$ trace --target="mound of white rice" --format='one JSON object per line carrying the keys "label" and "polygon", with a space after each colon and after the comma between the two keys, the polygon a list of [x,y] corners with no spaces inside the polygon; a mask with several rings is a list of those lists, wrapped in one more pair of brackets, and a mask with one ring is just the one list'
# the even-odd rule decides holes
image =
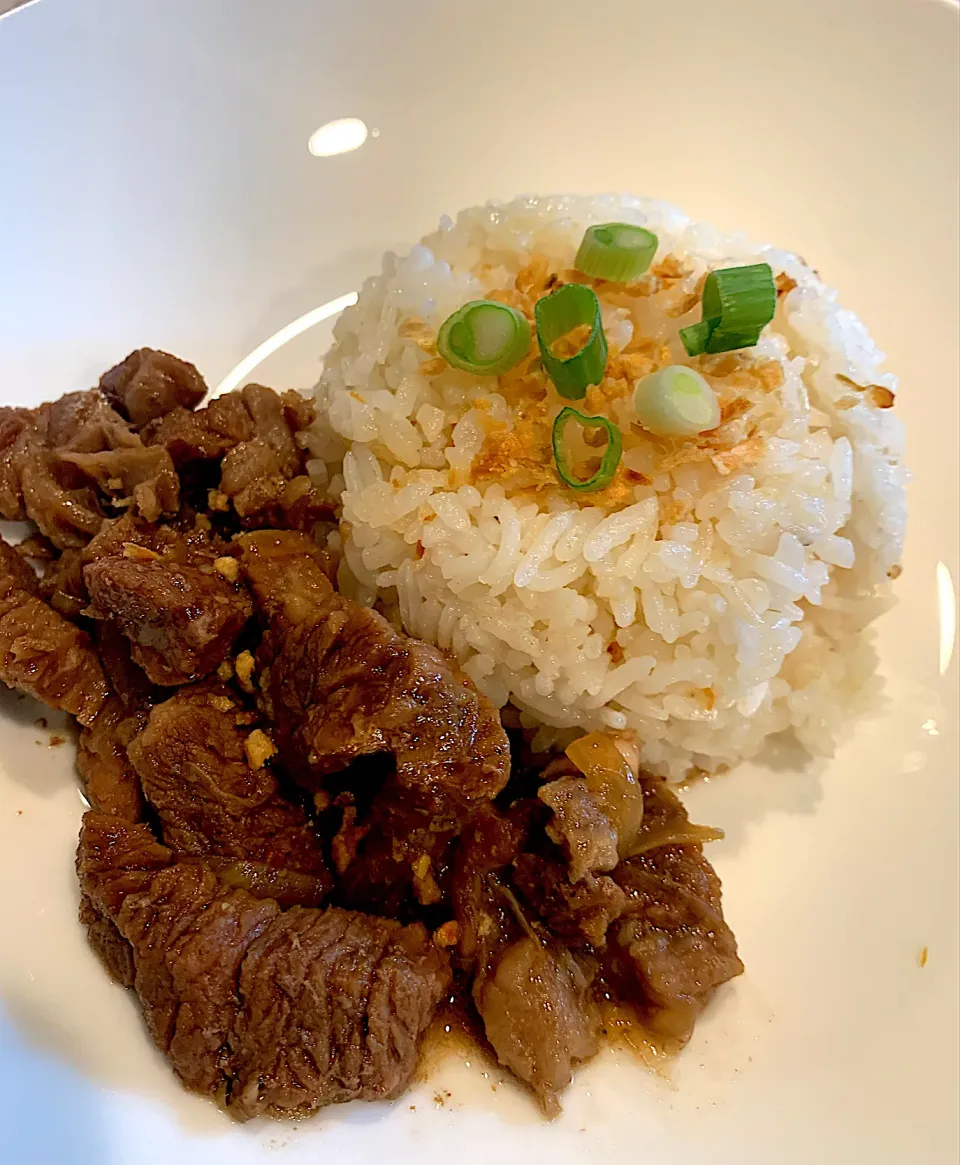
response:
{"label": "mound of white rice", "polygon": [[[673,206],[637,197],[535,197],[466,210],[401,258],[391,254],[339,321],[317,392],[320,416],[310,440],[312,474],[340,505],[341,584],[349,594],[379,606],[411,633],[447,649],[498,707],[512,701],[545,742],[559,730],[612,729],[635,735],[646,766],[678,780],[694,769],[710,772],[757,753],[770,734],[791,728],[812,751],[828,751],[842,721],[873,685],[874,658],[863,630],[888,603],[887,580],[898,572],[906,516],[901,426],[890,406],[896,383],[861,322],[799,257],[691,221]],[[545,436],[562,404],[532,354],[519,368],[497,379],[454,370],[435,354],[436,333],[446,317],[469,300],[493,295],[526,311],[556,280],[589,282],[598,291],[610,350],[606,381],[575,408],[609,417],[624,434],[624,456],[614,485],[594,494],[573,491],[556,477]],[[776,318],[749,353],[687,359],[677,330],[700,319],[699,290],[709,269],[761,261],[771,264],[781,292]],[[716,390],[724,410],[721,428],[692,442],[658,440],[631,423],[633,379],[655,368],[680,362],[697,366]],[[570,270],[586,226],[611,220],[643,224],[661,241],[652,271],[631,289],[584,279]]]}

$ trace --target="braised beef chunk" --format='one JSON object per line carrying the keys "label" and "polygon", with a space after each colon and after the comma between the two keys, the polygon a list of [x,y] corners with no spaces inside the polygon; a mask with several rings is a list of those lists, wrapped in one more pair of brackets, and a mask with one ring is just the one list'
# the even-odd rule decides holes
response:
{"label": "braised beef chunk", "polygon": [[95,391],[71,394],[32,410],[3,410],[0,414],[0,515],[11,519],[32,521],[55,546],[62,549],[81,547],[97,533],[109,507],[132,508],[150,521],[176,513],[179,503],[179,484],[171,458],[164,448],[147,448],[122,417]]}
{"label": "braised beef chunk", "polygon": [[241,389],[213,399],[207,406],[192,413],[183,408],[175,408],[146,428],[144,437],[148,444],[166,446],[177,465],[194,460],[219,459],[242,443],[255,443],[270,450],[269,472],[276,472],[287,478],[295,477],[303,466],[303,455],[295,435],[310,426],[315,416],[315,408],[307,399],[292,390],[281,394],[269,388],[251,384]]}
{"label": "braised beef chunk", "polygon": [[115,920],[128,895],[138,895],[148,889],[155,873],[171,864],[173,854],[168,848],[158,843],[148,824],[133,823],[114,815],[91,811],[84,815],[78,848],[76,865],[81,891],[101,915]]}
{"label": "braised beef chunk", "polygon": [[130,988],[134,987],[135,973],[132,948],[125,938],[121,935],[114,922],[99,911],[87,896],[82,895],[79,913],[79,920],[86,929],[88,942],[103,964],[109,975],[123,987]]}
{"label": "braised beef chunk", "polygon": [[207,392],[207,386],[195,366],[166,353],[148,348],[133,351],[125,360],[100,377],[99,388],[105,399],[138,429],[180,407],[191,410],[201,403]]}
{"label": "braised beef chunk", "polygon": [[[716,988],[743,971],[733,933],[722,917],[720,880],[704,856],[701,844],[667,844],[665,843],[620,863],[612,875],[628,898],[621,917],[610,929],[607,947],[610,971],[627,999],[638,1004],[652,1030],[682,1045],[690,1038],[696,1018]],[[682,827],[688,824],[687,813],[663,780],[644,778],[649,838],[682,836]]]}
{"label": "braised beef chunk", "polygon": [[393,775],[376,795],[368,809],[358,811],[351,793],[337,799],[343,808],[343,820],[331,848],[340,881],[339,901],[348,906],[396,917],[408,915],[419,907],[435,907],[448,902],[451,849],[467,812],[462,799],[438,789],[417,789],[400,784]]}
{"label": "braised beef chunk", "polygon": [[179,482],[169,453],[161,447],[138,446],[87,453],[62,452],[55,455],[60,466],[71,466],[84,477],[96,483],[101,492],[119,505],[131,504],[146,521],[155,522],[163,515],[176,515],[180,505]]}
{"label": "braised beef chunk", "polygon": [[281,913],[276,903],[229,887],[201,862],[168,865],[163,847],[146,846],[142,828],[100,814],[85,815],[77,864],[91,910],[113,921],[131,949],[135,985],[151,1035],[187,1086],[200,1092],[225,1094],[226,1104],[237,1116],[305,1114],[328,1102],[394,1097],[406,1086],[415,1068],[418,1044],[450,982],[449,963],[422,928],[336,909],[320,911],[297,907]]}
{"label": "braised beef chunk", "polygon": [[399,1095],[410,1081],[416,1066],[418,1045],[450,983],[449,963],[419,923],[404,928],[397,922],[333,908],[320,912],[295,907],[279,916],[250,948],[239,975],[239,993],[244,1002],[232,1038],[230,1107],[242,1117],[268,1113],[280,1116],[304,1115],[323,1105],[357,1099],[388,1099]]}
{"label": "braised beef chunk", "polygon": [[8,544],[0,540],[0,682],[29,694],[54,708],[74,715],[82,725],[92,724],[107,698],[108,690],[102,667],[88,635],[74,626],[53,610],[39,597],[37,580],[32,570]]}
{"label": "braised beef chunk", "polygon": [[508,780],[509,746],[495,709],[437,649],[396,632],[381,616],[336,594],[305,537],[273,532],[241,537],[242,566],[268,627],[260,651],[261,663],[269,669],[265,693],[277,731],[277,742],[294,770],[312,780],[344,768],[356,757],[389,751],[395,757],[398,782],[412,786],[447,788],[469,801],[495,796]]}
{"label": "braised beef chunk", "polygon": [[84,580],[89,593],[92,612],[99,619],[112,620],[131,641],[133,661],[141,667],[153,683],[167,686],[190,682],[210,674],[221,664],[250,617],[251,605],[243,587],[231,578],[232,571],[209,553],[192,555],[187,562],[129,545],[122,553],[106,556],[84,567]]}
{"label": "braised beef chunk", "polygon": [[547,827],[548,836],[562,848],[568,857],[570,880],[576,883],[592,872],[612,870],[618,863],[618,829],[596,796],[591,792],[585,779],[579,775],[573,776],[562,776],[543,785],[538,792],[538,798],[553,810],[553,816]]}
{"label": "braised beef chunk", "polygon": [[95,810],[121,817],[131,822],[143,820],[143,802],[139,779],[127,755],[128,745],[141,729],[145,718],[132,713],[117,696],[110,696],[93,722],[80,733],[77,763],[87,800]]}
{"label": "braised beef chunk", "polygon": [[579,881],[571,882],[564,867],[561,863],[534,853],[523,853],[514,862],[512,879],[523,901],[551,932],[575,947],[604,948],[609,924],[622,913],[626,900],[624,892],[610,876],[587,873]]}
{"label": "braised beef chunk", "polygon": [[313,876],[307,891],[313,901],[330,889],[331,882],[317,837],[302,808],[282,796],[276,778],[268,765],[257,766],[250,740],[254,734],[264,735],[251,716],[225,686],[203,685],[180,690],[173,698],[153,708],[143,732],[129,745],[129,757],[141,780],[143,792],[158,816],[165,843],[179,854],[212,855],[263,862],[267,866]]}
{"label": "braised beef chunk", "polygon": [[11,521],[22,521],[27,519],[20,479],[15,460],[19,449],[19,439],[24,431],[32,425],[33,411],[20,408],[0,407],[0,518]]}
{"label": "braised beef chunk", "polygon": [[483,1022],[485,1034],[501,1063],[530,1086],[548,1117],[559,1113],[559,1094],[571,1082],[574,1064],[595,1054],[599,1045],[600,1020],[596,1003],[592,999],[589,980],[572,953],[532,932],[499,949],[474,980],[473,998]]}
{"label": "braised beef chunk", "polygon": [[194,461],[218,460],[239,443],[253,439],[255,435],[254,421],[244,402],[242,392],[236,391],[213,399],[207,406],[193,413],[181,407],[175,409],[159,420],[150,424],[143,432],[144,441],[150,445],[162,445],[167,449],[176,465],[181,468]]}
{"label": "braised beef chunk", "polygon": [[506,817],[489,806],[480,809],[466,826],[458,849],[453,883],[461,962],[473,975],[472,995],[487,1038],[501,1062],[531,1087],[546,1114],[559,1112],[558,1095],[571,1079],[574,1064],[596,1052],[600,1025],[597,1007],[591,996],[589,977],[574,955],[545,931],[535,929],[508,885],[510,871],[530,833],[536,810],[521,803]]}
{"label": "braised beef chunk", "polygon": [[211,1094],[223,1086],[223,1062],[237,1014],[237,976],[250,944],[280,912],[275,901],[257,899],[242,890],[228,890],[212,871],[199,864],[177,863],[156,875],[145,893],[127,898],[116,920],[118,929],[133,948],[136,991],[140,998],[148,1030],[188,1088]]}

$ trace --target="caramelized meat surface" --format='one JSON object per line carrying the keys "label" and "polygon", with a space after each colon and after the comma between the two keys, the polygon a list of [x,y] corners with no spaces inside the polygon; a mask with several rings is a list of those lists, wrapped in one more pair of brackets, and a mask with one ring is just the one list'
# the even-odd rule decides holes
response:
{"label": "caramelized meat surface", "polygon": [[83,574],[94,616],[115,623],[132,643],[132,657],[153,683],[167,686],[188,683],[207,676],[221,664],[248,621],[252,607],[243,586],[218,570],[213,551],[190,554],[187,561],[128,546],[119,554],[105,556],[85,567]]}
{"label": "caramelized meat surface", "polygon": [[131,353],[126,359],[103,375],[99,383],[99,389],[107,402],[139,429],[179,408],[190,410],[200,404],[208,391],[205,382],[195,366],[166,353],[148,348],[142,348]]}
{"label": "caramelized meat surface", "polygon": [[415,1070],[419,1042],[450,982],[449,963],[421,928],[332,908],[322,911],[296,907],[281,913],[277,903],[228,886],[202,863],[171,863],[172,854],[152,841],[145,828],[93,813],[85,816],[78,854],[78,872],[92,910],[111,920],[130,948],[134,983],[151,1034],[187,1087],[207,1094],[224,1093],[228,1108],[242,1118],[260,1114],[303,1115],[322,1105],[356,1099],[384,1099],[402,1092]]}
{"label": "caramelized meat surface", "polygon": [[88,635],[64,619],[39,597],[37,580],[31,569],[8,544],[0,540],[0,682],[31,695],[58,710],[70,713],[84,726],[94,721],[108,696],[108,688],[101,664]]}
{"label": "caramelized meat surface", "polygon": [[143,726],[145,716],[131,712],[117,696],[111,696],[103,706],[91,725],[81,731],[78,747],[77,767],[81,776],[83,791],[92,808],[103,813],[115,815],[131,822],[141,821],[143,814],[143,800],[139,779],[128,757],[128,746]]}
{"label": "caramelized meat surface", "polygon": [[437,649],[395,631],[380,615],[336,594],[306,537],[272,532],[241,537],[243,570],[267,626],[258,656],[269,677],[264,693],[277,731],[277,742],[294,772],[310,781],[344,768],[358,757],[389,751],[395,757],[397,780],[410,786],[447,788],[468,801],[492,797],[507,783],[510,748],[495,709]]}
{"label": "caramelized meat surface", "polygon": [[[697,1017],[716,988],[743,972],[734,937],[722,914],[720,880],[704,856],[701,844],[669,844],[658,846],[620,863],[612,875],[628,899],[619,920],[611,928],[607,948],[611,973],[627,997],[638,1005],[653,1031],[681,1045],[690,1038]],[[680,835],[688,820],[685,809],[663,781],[647,777],[645,784],[645,829]]]}
{"label": "caramelized meat surface", "polygon": [[130,743],[129,758],[140,779],[145,796],[157,814],[165,843],[180,855],[211,855],[259,862],[268,867],[310,875],[320,886],[311,886],[310,899],[322,898],[332,885],[314,828],[308,822],[304,810],[283,796],[270,766],[253,767],[248,738],[260,730],[252,725],[253,718],[225,686],[203,685],[180,690],[174,697],[154,707],[144,730]]}

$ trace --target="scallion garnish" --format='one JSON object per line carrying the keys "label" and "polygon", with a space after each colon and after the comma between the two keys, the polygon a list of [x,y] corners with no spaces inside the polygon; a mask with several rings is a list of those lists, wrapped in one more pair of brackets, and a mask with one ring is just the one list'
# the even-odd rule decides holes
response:
{"label": "scallion garnish", "polygon": [[478,300],[470,302],[446,319],[438,333],[437,348],[440,355],[456,368],[479,375],[498,375],[515,366],[529,351],[531,336],[530,325],[522,313],[509,306],[491,300]]}
{"label": "scallion garnish", "polygon": [[688,355],[695,356],[704,353],[718,353],[753,346],[758,342],[761,332],[774,316],[776,309],[776,290],[770,264],[759,264],[722,269],[710,273],[705,282],[702,299],[702,322],[680,330],[680,336]]}
{"label": "scallion garnish", "polygon": [[640,424],[654,435],[665,437],[690,437],[717,427],[720,422],[720,408],[717,395],[702,375],[687,366],[677,365],[664,368],[641,379],[635,389],[634,406]]}
{"label": "scallion garnish", "polygon": [[[622,456],[622,437],[619,429],[611,422],[602,416],[587,416],[570,407],[564,407],[554,421],[552,432],[553,451],[558,473],[565,484],[576,490],[583,492],[595,491],[604,488],[613,478]],[[600,429],[606,434],[607,442],[597,472],[586,478],[578,477],[573,469],[564,439],[567,426],[572,420],[589,429]]]}
{"label": "scallion garnish", "polygon": [[[535,322],[542,364],[562,397],[575,400],[584,397],[588,386],[598,384],[604,379],[607,356],[607,346],[601,320],[600,304],[594,292],[588,287],[578,284],[566,284],[553,293],[538,300],[535,306]],[[590,332],[579,351],[567,358],[559,358],[551,350],[558,340],[584,325],[590,327]]]}
{"label": "scallion garnish", "polygon": [[656,235],[642,227],[624,223],[610,223],[591,227],[587,230],[579,248],[574,265],[576,269],[590,276],[614,282],[628,282],[637,278],[647,271],[657,250],[658,240]]}

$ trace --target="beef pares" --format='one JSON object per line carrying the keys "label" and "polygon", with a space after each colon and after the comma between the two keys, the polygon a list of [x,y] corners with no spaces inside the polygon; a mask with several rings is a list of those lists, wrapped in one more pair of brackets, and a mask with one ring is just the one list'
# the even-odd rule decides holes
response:
{"label": "beef pares", "polygon": [[445,789],[469,802],[492,797],[507,783],[510,747],[495,709],[437,649],[395,631],[381,616],[335,593],[308,538],[290,533],[247,534],[240,539],[242,567],[267,626],[258,657],[265,671],[263,691],[280,747],[293,772],[308,783],[318,784],[325,775],[344,769],[357,758],[387,751],[395,758],[397,781],[412,787]]}
{"label": "beef pares", "polygon": [[94,813],[85,816],[78,853],[78,874],[93,911],[114,922],[131,949],[133,980],[151,1034],[188,1088],[221,1097],[235,1116],[306,1114],[327,1103],[395,1097],[408,1084],[416,1065],[418,1044],[450,982],[449,963],[421,928],[336,909],[321,911],[297,907],[281,913],[275,903],[229,887],[202,863],[172,862],[172,853],[155,843],[146,828]]}
{"label": "beef pares", "polygon": [[559,1094],[571,1082],[574,1064],[593,1055],[599,1046],[600,1015],[591,993],[590,975],[574,954],[543,929],[532,925],[508,885],[509,869],[516,860],[531,825],[530,809],[520,804],[505,818],[490,806],[478,810],[465,829],[459,845],[454,876],[454,898],[458,923],[460,960],[472,975],[472,996],[488,1039],[500,1061],[531,1088],[545,1113],[552,1116],[559,1111]]}
{"label": "beef pares", "polygon": [[0,682],[29,694],[54,708],[74,715],[82,725],[92,724],[108,697],[108,688],[102,667],[88,635],[68,622],[40,598],[37,580],[32,570],[8,544],[0,540]]}
{"label": "beef pares", "polygon": [[139,779],[128,757],[128,745],[143,727],[145,716],[131,712],[118,696],[110,696],[91,725],[81,732],[78,747],[77,765],[81,776],[84,794],[92,807],[99,812],[118,816],[132,822],[139,822],[143,815],[143,801]]}
{"label": "beef pares", "polygon": [[207,407],[194,413],[180,407],[147,428],[143,436],[148,443],[166,450],[180,469],[196,471],[203,463],[220,464],[219,482],[210,499],[219,511],[234,514],[243,527],[254,528],[273,526],[310,531],[317,521],[333,517],[334,509],[305,473],[306,456],[298,437],[315,419],[314,405],[293,390],[280,394],[255,383],[213,400]]}
{"label": "beef pares", "polygon": [[606,954],[608,973],[623,999],[636,1004],[650,1029],[673,1044],[682,1046],[690,1037],[697,1017],[717,987],[743,972],[733,933],[722,916],[720,879],[704,856],[696,837],[714,832],[691,825],[680,801],[661,779],[642,776],[646,809],[643,832],[638,842],[641,852],[618,865],[612,875],[627,897],[621,917],[610,927]]}
{"label": "beef pares", "polygon": [[536,853],[522,853],[515,861],[512,876],[513,882],[524,902],[551,932],[573,947],[589,947],[599,951],[605,946],[607,933],[611,923],[622,913],[627,900],[624,892],[610,876],[587,873],[575,883],[570,881],[565,866],[560,862]]}
{"label": "beef pares", "polygon": [[32,410],[4,410],[0,419],[0,507],[5,518],[31,521],[59,549],[82,547],[96,534],[109,510],[104,505],[134,510],[150,521],[176,513],[179,503],[179,484],[170,455],[162,448],[146,448],[140,438],[97,391],[70,394]]}
{"label": "beef pares", "polygon": [[[161,825],[164,842],[180,855],[211,855],[244,863],[219,863],[220,870],[228,869],[234,884],[261,885],[283,898],[296,900],[297,889],[313,904],[322,900],[332,884],[318,840],[301,807],[282,796],[275,776],[268,766],[254,767],[250,757],[250,736],[259,730],[250,723],[254,719],[224,686],[206,685],[182,689],[171,699],[154,707],[144,730],[131,744],[127,753]],[[292,883],[295,889],[285,891],[278,875],[271,880],[260,867],[302,875]]]}
{"label": "beef pares", "polygon": [[167,353],[143,347],[131,353],[126,359],[103,375],[99,383],[100,391],[108,402],[138,429],[178,408],[192,409],[201,403],[207,392],[207,386],[195,366]]}
{"label": "beef pares", "polygon": [[252,608],[248,597],[230,565],[211,548],[188,548],[182,553],[158,553],[148,548],[126,543],[120,553],[108,554],[85,566],[83,575],[94,617],[114,622],[132,643],[132,658],[156,685],[179,685],[207,676],[219,666],[248,621]]}

